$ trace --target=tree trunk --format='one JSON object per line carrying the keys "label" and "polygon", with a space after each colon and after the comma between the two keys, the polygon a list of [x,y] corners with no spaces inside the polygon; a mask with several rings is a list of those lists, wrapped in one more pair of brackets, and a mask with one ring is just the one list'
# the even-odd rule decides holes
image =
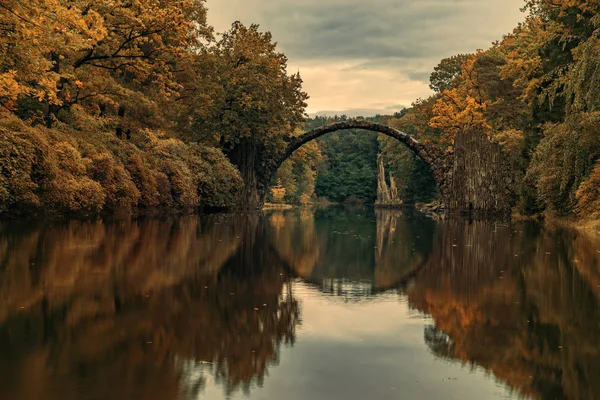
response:
{"label": "tree trunk", "polygon": [[262,182],[261,175],[257,168],[260,167],[259,162],[259,152],[257,147],[252,139],[243,139],[227,154],[230,160],[239,170],[242,178],[244,182],[244,186],[238,197],[237,208],[246,210],[262,208],[268,182]]}

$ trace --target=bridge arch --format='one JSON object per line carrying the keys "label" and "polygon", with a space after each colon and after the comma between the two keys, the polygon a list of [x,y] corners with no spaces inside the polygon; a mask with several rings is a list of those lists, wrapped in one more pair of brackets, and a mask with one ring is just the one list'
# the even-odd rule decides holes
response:
{"label": "bridge arch", "polygon": [[361,120],[349,120],[326,125],[315,129],[298,136],[288,138],[288,145],[285,151],[278,161],[276,169],[297,150],[304,145],[326,134],[341,130],[360,129],[384,134],[397,140],[403,143],[429,166],[438,185],[442,187],[445,180],[445,172],[442,164],[444,159],[442,150],[438,147],[433,145],[421,143],[411,136],[387,125]]}
{"label": "bridge arch", "polygon": [[387,135],[403,143],[429,166],[439,187],[446,210],[453,212],[468,212],[477,215],[509,215],[514,204],[516,195],[513,188],[514,180],[506,163],[506,158],[500,145],[478,130],[470,130],[458,133],[454,141],[453,149],[445,150],[436,144],[420,142],[411,136],[387,125],[361,120],[348,120],[324,126],[294,137],[287,137],[285,150],[278,155],[264,151],[257,151],[255,146],[236,163],[245,182],[237,197],[240,209],[249,209],[262,208],[269,184],[281,164],[303,145],[326,134],[341,130],[358,129],[372,131]]}

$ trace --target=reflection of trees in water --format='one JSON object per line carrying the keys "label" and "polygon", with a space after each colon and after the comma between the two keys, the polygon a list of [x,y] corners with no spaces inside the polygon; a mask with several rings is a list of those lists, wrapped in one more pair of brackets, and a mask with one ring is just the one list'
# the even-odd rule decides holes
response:
{"label": "reflection of trees in water", "polygon": [[295,272],[300,277],[304,279],[310,279],[314,269],[322,254],[322,249],[326,243],[326,238],[317,235],[315,224],[314,212],[309,209],[303,209],[292,212],[286,212],[278,211],[271,213],[268,217],[272,233],[271,235],[273,244],[279,255]]}
{"label": "reflection of trees in water", "polygon": [[148,220],[107,223],[97,222],[73,222],[62,224],[23,228],[5,227],[0,228],[0,322],[11,312],[37,304],[44,300],[50,308],[58,308],[71,296],[79,292],[88,294],[96,290],[100,292],[97,297],[112,289],[126,294],[131,287],[134,291],[148,293],[176,283],[193,274],[215,274],[218,269],[235,251],[240,243],[238,226],[221,218],[201,219],[194,217],[166,220]]}
{"label": "reflection of trees in water", "polygon": [[479,222],[470,225],[459,221],[452,221],[440,226],[438,241],[427,263],[407,292],[411,306],[431,315],[436,325],[425,329],[425,339],[433,352],[441,357],[484,367],[524,395],[544,399],[593,399],[600,393],[600,322],[598,277],[600,273],[600,240],[565,231],[543,231],[530,224],[519,224],[512,228]]}
{"label": "reflection of trees in water", "polygon": [[[280,344],[295,342],[295,327],[299,322],[299,309],[279,260],[256,245],[257,218],[208,220],[192,217],[171,221],[153,221],[107,224],[75,223],[0,235],[1,270],[0,295],[11,303],[2,302],[0,328],[0,398],[76,399],[87,393],[99,398],[124,399],[162,399],[195,394],[202,390],[207,376],[213,376],[230,393],[239,388],[248,391],[253,384],[261,384],[270,365],[278,361]],[[31,261],[36,268],[27,268]]]}
{"label": "reflection of trees in water", "polygon": [[395,287],[406,273],[424,261],[424,255],[431,245],[434,222],[422,216],[412,214],[404,215],[400,210],[379,210],[375,211],[368,209],[349,210],[344,208],[332,207],[324,210],[313,211],[307,210],[295,210],[269,213],[268,217],[270,221],[271,241],[274,248],[298,276],[307,281],[317,283],[323,292],[346,297],[365,297],[379,291]]}

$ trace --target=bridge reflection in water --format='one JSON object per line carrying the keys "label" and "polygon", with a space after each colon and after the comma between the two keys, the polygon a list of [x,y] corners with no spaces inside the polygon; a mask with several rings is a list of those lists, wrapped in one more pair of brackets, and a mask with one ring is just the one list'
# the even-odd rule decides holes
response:
{"label": "bridge reflection in water", "polygon": [[414,212],[330,208],[321,210],[295,210],[257,215],[176,218],[165,220],[0,226],[0,399],[16,399],[184,399],[218,395],[225,397],[243,393],[252,395],[288,366],[279,364],[300,355],[291,347],[317,330],[307,290],[320,302],[341,303],[348,307],[377,307],[372,303],[396,293],[396,302],[406,302],[413,311],[430,316],[422,335],[432,354],[451,363],[485,369],[517,397],[579,399],[596,398],[600,388],[600,238],[558,229],[548,231],[528,222],[512,225],[456,220],[439,223]]}

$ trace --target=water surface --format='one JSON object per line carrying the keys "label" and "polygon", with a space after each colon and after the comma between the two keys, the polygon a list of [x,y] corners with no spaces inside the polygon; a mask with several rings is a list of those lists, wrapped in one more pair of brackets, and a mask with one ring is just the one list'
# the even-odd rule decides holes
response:
{"label": "water surface", "polygon": [[513,399],[600,399],[600,237],[526,223],[472,222],[464,220],[438,221],[412,211],[330,208],[321,210],[294,210],[252,214],[123,221],[11,224],[0,225],[0,399],[90,400],[95,399]]}

